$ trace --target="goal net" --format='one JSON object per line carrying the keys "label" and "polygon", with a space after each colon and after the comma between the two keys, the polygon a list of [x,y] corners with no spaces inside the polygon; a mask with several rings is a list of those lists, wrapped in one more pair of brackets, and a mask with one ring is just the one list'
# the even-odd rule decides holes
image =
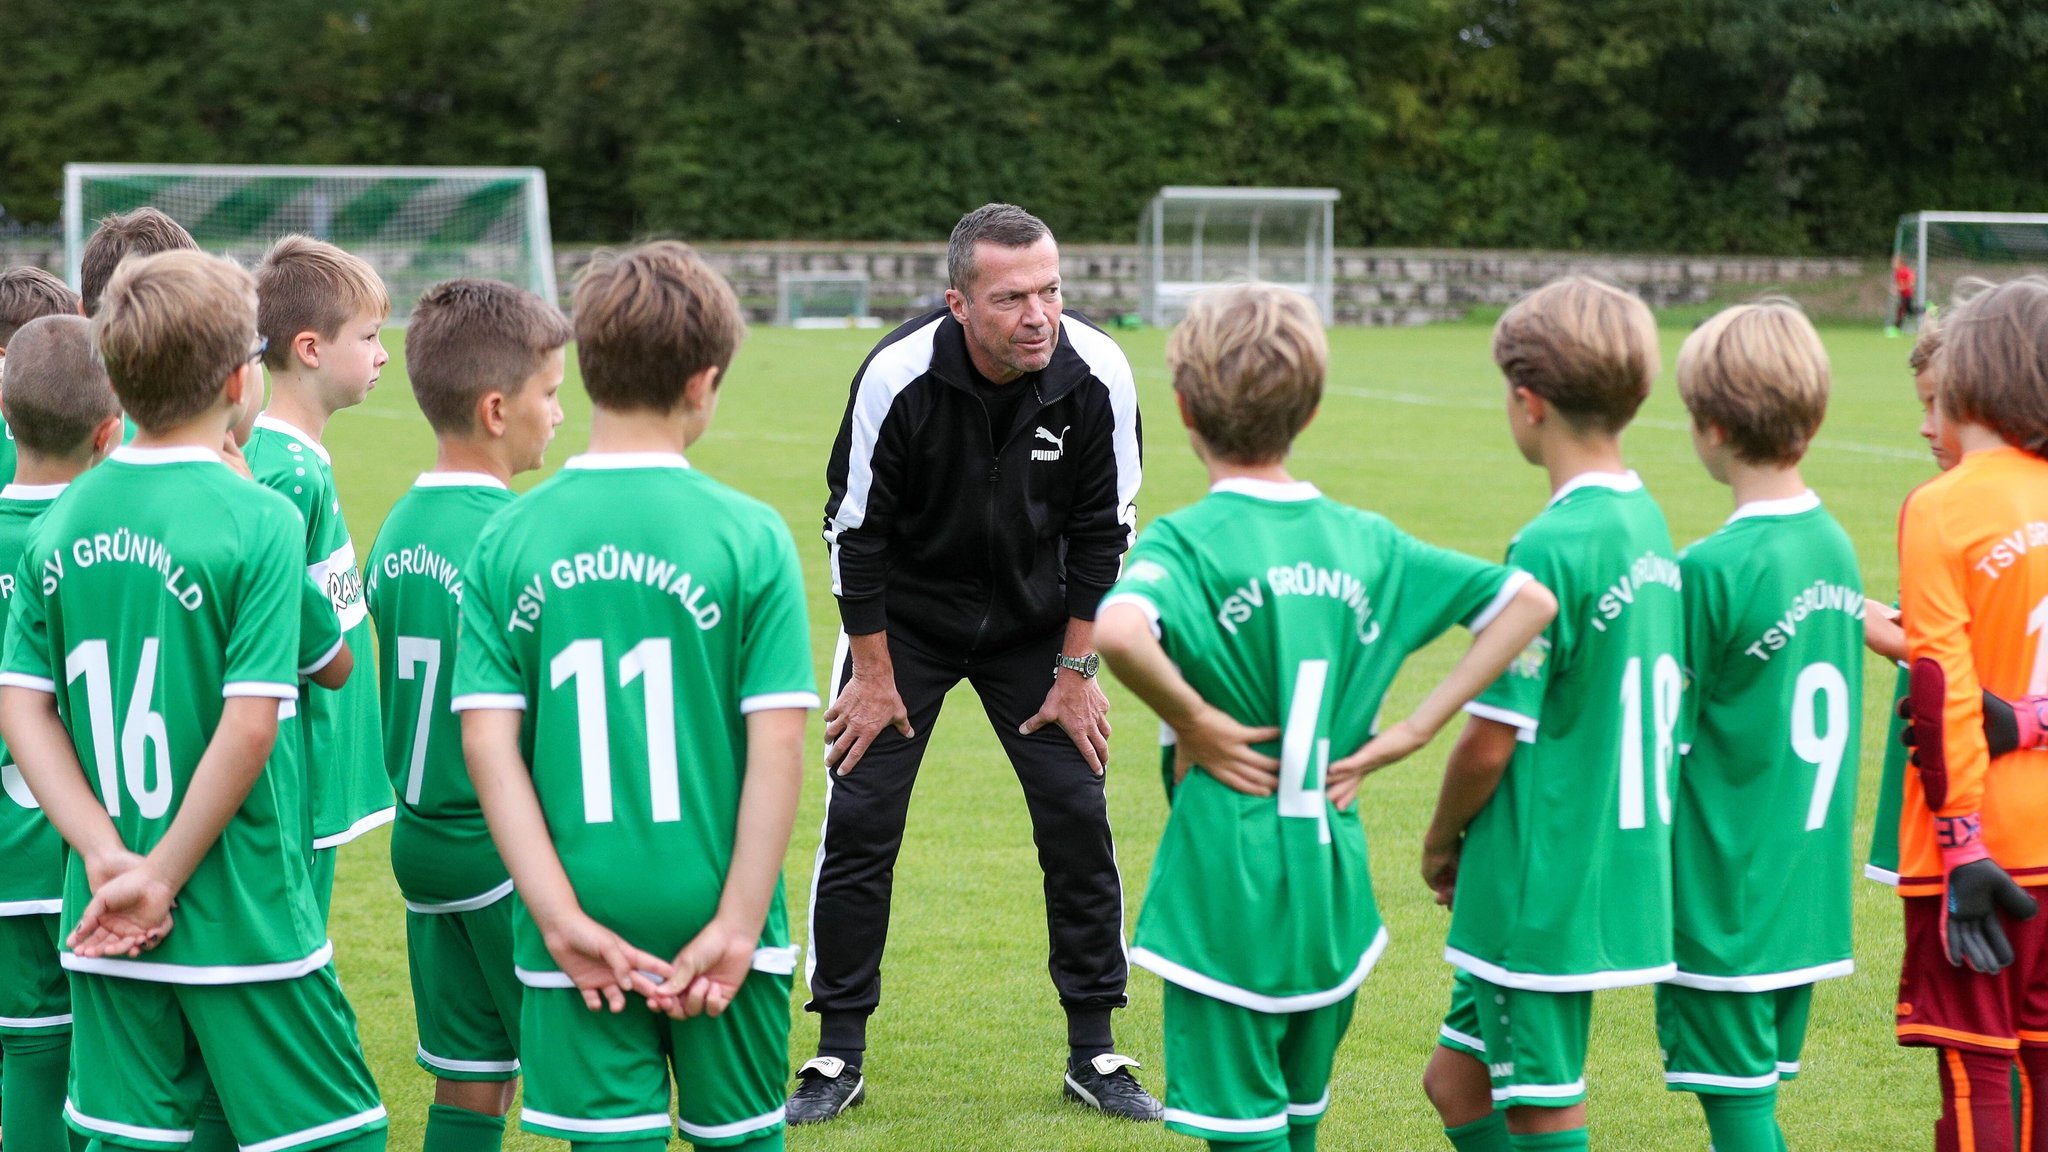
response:
{"label": "goal net", "polygon": [[784,271],[777,274],[777,324],[799,328],[880,327],[880,320],[869,315],[870,278],[866,273],[855,271]]}
{"label": "goal net", "polygon": [[1256,280],[1272,282],[1300,291],[1314,299],[1326,324],[1333,320],[1333,251],[1334,205],[1341,193],[1328,188],[1256,188],[1164,186],[1146,208],[1139,225],[1141,310],[1148,323],[1164,327],[1179,321],[1194,294],[1216,284]]}
{"label": "goal net", "polygon": [[1894,254],[1915,271],[1915,311],[1924,312],[1928,304],[1948,304],[1959,281],[1973,277],[1999,281],[2030,272],[2048,272],[2048,214],[1923,211],[1902,216],[1895,234]]}
{"label": "goal net", "polygon": [[392,299],[394,323],[403,323],[423,289],[451,277],[477,277],[511,282],[558,303],[544,176],[539,168],[462,168],[67,164],[64,221],[68,279],[76,288],[84,243],[95,223],[105,216],[150,205],[184,226],[204,250],[232,257],[251,269],[279,236],[296,232],[329,241],[366,260],[381,276]]}

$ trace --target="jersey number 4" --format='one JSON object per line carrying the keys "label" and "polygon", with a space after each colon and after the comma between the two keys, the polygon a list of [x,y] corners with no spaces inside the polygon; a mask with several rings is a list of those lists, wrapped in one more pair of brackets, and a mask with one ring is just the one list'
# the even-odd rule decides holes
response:
{"label": "jersey number 4", "polygon": [[[611,823],[614,809],[611,752],[603,643],[595,638],[572,641],[549,664],[552,689],[573,681],[576,704],[582,785],[586,823]],[[671,642],[668,638],[648,638],[631,647],[617,662],[619,686],[642,683],[647,723],[646,744],[651,820],[657,824],[681,820]]]}

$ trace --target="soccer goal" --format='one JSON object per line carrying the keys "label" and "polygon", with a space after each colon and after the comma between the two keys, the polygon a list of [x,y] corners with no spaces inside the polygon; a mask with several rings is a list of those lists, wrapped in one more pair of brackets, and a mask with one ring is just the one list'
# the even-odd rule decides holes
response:
{"label": "soccer goal", "polygon": [[1970,276],[2001,281],[2028,272],[2048,272],[2048,214],[1922,211],[1901,216],[1895,235],[1894,253],[1916,271],[1914,310],[1924,313],[1930,301],[1944,303],[1959,281]]}
{"label": "soccer goal", "polygon": [[869,315],[870,278],[867,273],[856,271],[784,271],[777,274],[777,324],[799,328],[872,328],[880,326],[880,319]]}
{"label": "soccer goal", "polygon": [[1326,324],[1333,320],[1333,255],[1334,205],[1341,195],[1335,188],[1162,187],[1141,216],[1137,237],[1141,251],[1141,311],[1148,323],[1164,327],[1179,321],[1193,295],[1215,284],[1258,280],[1276,283],[1307,294],[1317,305]]}
{"label": "soccer goal", "polygon": [[68,277],[76,288],[84,242],[95,222],[107,215],[150,205],[184,225],[201,247],[253,267],[277,238],[294,231],[332,242],[363,258],[379,272],[392,299],[394,323],[403,323],[421,292],[438,281],[463,276],[510,281],[558,303],[544,175],[539,168],[233,166],[197,165],[69,164],[65,170],[64,224]]}

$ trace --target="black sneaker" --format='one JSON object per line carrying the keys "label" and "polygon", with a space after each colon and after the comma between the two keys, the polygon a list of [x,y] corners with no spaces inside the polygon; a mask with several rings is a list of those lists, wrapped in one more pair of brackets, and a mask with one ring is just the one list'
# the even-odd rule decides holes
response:
{"label": "black sneaker", "polygon": [[1064,1095],[1106,1114],[1136,1121],[1157,1122],[1163,1118],[1163,1106],[1144,1089],[1128,1069],[1141,1067],[1136,1060],[1109,1052],[1079,1063],[1070,1060],[1064,1079]]}
{"label": "black sneaker", "polygon": [[864,1080],[858,1067],[849,1068],[843,1059],[832,1057],[817,1057],[807,1062],[798,1071],[799,1085],[787,1100],[785,1122],[791,1126],[828,1121],[865,1101]]}

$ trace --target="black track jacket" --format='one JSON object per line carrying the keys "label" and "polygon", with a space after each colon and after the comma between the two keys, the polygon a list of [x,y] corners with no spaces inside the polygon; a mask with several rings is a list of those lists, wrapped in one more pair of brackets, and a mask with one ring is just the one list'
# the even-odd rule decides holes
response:
{"label": "black track jacket", "polygon": [[883,339],[858,371],[828,466],[824,528],[843,625],[850,636],[887,630],[949,657],[996,652],[1062,627],[1069,617],[1092,620],[1134,537],[1141,462],[1139,415],[1131,368],[1115,340],[1073,312],[1063,313],[1057,346],[1047,368],[1006,385],[1029,390],[1011,428],[991,430],[988,412],[975,391],[963,328],[943,309],[906,322]]}

